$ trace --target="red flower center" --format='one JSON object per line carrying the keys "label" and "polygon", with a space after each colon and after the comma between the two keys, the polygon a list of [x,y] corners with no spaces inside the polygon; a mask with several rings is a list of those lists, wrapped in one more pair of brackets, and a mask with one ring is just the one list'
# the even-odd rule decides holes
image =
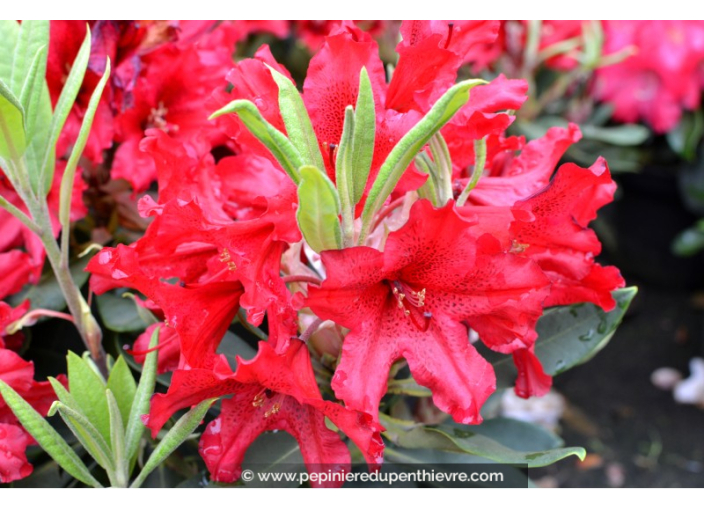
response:
{"label": "red flower center", "polygon": [[432,317],[432,313],[425,310],[426,289],[415,290],[408,284],[398,280],[390,281],[390,286],[398,307],[417,329],[423,332],[427,331]]}

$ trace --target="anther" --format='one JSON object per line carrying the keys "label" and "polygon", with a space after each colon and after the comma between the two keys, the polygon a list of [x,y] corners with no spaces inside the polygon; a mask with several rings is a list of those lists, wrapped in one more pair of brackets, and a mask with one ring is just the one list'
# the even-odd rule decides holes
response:
{"label": "anther", "polygon": [[269,410],[265,412],[264,416],[267,418],[279,412],[281,406],[279,403],[275,403]]}
{"label": "anther", "polygon": [[444,50],[448,48],[451,42],[452,37],[454,28],[454,22],[450,22],[446,25],[448,25],[448,36],[446,42],[444,46]]}

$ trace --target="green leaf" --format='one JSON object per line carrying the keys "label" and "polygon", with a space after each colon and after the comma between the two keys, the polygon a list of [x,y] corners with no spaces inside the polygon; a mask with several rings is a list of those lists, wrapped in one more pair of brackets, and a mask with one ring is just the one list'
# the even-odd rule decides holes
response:
{"label": "green leaf", "polygon": [[108,57],[104,74],[92,93],[87,110],[84,115],[80,130],[76,141],[73,147],[61,180],[59,214],[59,218],[62,229],[62,249],[68,258],[68,248],[70,228],[70,215],[76,168],[80,157],[86,144],[99,103],[104,88],[110,75],[110,61]]}
{"label": "green leaf", "polygon": [[687,229],[677,235],[673,241],[672,245],[672,249],[675,254],[682,257],[690,257],[695,255],[704,249],[704,230],[703,225],[700,223],[693,227]]}
{"label": "green leaf", "polygon": [[3,81],[0,80],[0,160],[17,162],[23,156],[27,146],[26,134],[24,124],[24,112],[19,100]]}
{"label": "green leaf", "polygon": [[49,132],[46,145],[42,149],[41,169],[44,175],[44,183],[48,185],[47,192],[50,188],[50,184],[53,178],[56,144],[81,87],[90,56],[91,42],[91,34],[88,28],[87,33],[75,59],[55,107],[50,123]]}
{"label": "green leaf", "polygon": [[[37,285],[30,286],[25,290],[12,296],[9,300],[12,306],[16,306],[26,299],[30,299],[31,309],[36,309],[41,308],[60,311],[66,308],[66,304],[64,296],[52,270],[43,273]],[[89,273],[84,271],[85,267],[91,258],[86,256],[85,258],[76,260],[70,267],[71,276],[77,287],[82,287],[88,279]]]}
{"label": "green leaf", "polygon": [[78,409],[79,405],[73,397],[69,392],[63,385],[63,384],[53,377],[49,377],[48,379],[57,396],[61,402],[71,408]]}
{"label": "green leaf", "polygon": [[0,20],[0,79],[7,84],[11,83],[12,75],[12,69],[15,50],[19,36],[20,24],[14,20]]}
{"label": "green leaf", "polygon": [[374,215],[380,208],[389,196],[405,171],[421,149],[454,115],[469,99],[470,90],[474,87],[487,82],[480,80],[466,80],[453,86],[435,103],[431,109],[397,144],[392,150],[382,165],[378,175],[367,198],[362,216],[363,223],[360,238],[360,243],[364,241],[369,232]]}
{"label": "green leaf", "polygon": [[360,74],[359,92],[354,112],[354,130],[352,142],[351,167],[352,171],[353,193],[352,204],[356,205],[361,199],[365,190],[371,167],[374,151],[376,128],[376,114],[372,86],[366,68],[363,67]]}
{"label": "green leaf", "polygon": [[125,444],[125,430],[123,422],[127,415],[122,415],[115,397],[110,389],[106,389],[106,396],[108,405],[110,421],[111,439],[111,448],[115,465],[115,486],[120,487],[127,487],[129,479],[129,459],[126,455]]}
{"label": "green leaf", "polygon": [[49,22],[45,20],[25,20],[20,24],[18,37],[14,53],[12,68],[12,77],[8,85],[15,94],[20,94],[26,78],[30,74],[30,70],[34,58],[40,48],[49,46]]}
{"label": "green leaf", "polygon": [[90,366],[86,361],[74,353],[70,351],[67,355],[69,390],[79,407],[76,411],[82,412],[100,434],[106,443],[110,441],[110,427],[107,400],[105,394],[106,384],[102,379]]}
{"label": "green leaf", "polygon": [[144,331],[148,326],[139,313],[137,304],[131,299],[122,298],[110,293],[106,293],[96,297],[99,312],[104,324],[109,330],[122,333],[130,332],[128,333]]}
{"label": "green leaf", "polygon": [[249,130],[271,153],[294,182],[298,184],[300,180],[298,169],[304,164],[302,156],[289,139],[263,118],[257,108],[252,102],[245,100],[235,100],[211,115],[210,120],[225,114],[235,113]]}
{"label": "green leaf", "polygon": [[101,487],[100,483],[91,475],[88,469],[78,456],[65,441],[49,424],[39,413],[8,385],[0,379],[0,393],[6,404],[13,412],[22,425],[38,443],[46,453],[66,471],[78,480],[92,487]]}
{"label": "green leaf", "polygon": [[342,231],[344,238],[344,247],[353,246],[354,241],[354,165],[352,160],[353,154],[353,141],[355,134],[355,130],[354,111],[352,106],[347,106],[345,110],[345,115],[343,129],[335,163],[336,179],[337,188],[339,195],[342,218]]}
{"label": "green leaf", "polygon": [[[259,436],[247,450],[242,465],[243,469],[250,469],[257,473],[292,473],[305,472],[305,466],[299,444],[290,434],[270,431]],[[246,486],[251,488],[264,487],[297,487],[301,485],[294,480],[288,480],[284,482],[275,482],[259,481],[256,476],[251,482],[247,482]]]}
{"label": "green leaf", "polygon": [[544,451],[564,447],[564,442],[560,437],[541,426],[526,422],[508,418],[499,417],[487,420],[477,426],[467,427],[472,430],[490,438],[512,449],[519,451]]}
{"label": "green leaf", "polygon": [[[446,424],[434,426],[423,426],[386,417],[382,417],[381,422],[388,430],[383,434],[398,446],[411,449],[420,448],[426,448],[474,455],[497,462],[505,464],[526,464],[529,468],[542,467],[553,463],[570,456],[575,455],[583,460],[586,453],[584,449],[579,447],[557,448],[551,448],[544,450],[527,451],[512,448],[498,441],[500,436],[496,437],[496,430],[489,426],[472,426],[456,424]],[[514,423],[514,427],[519,426]]]}
{"label": "green leaf", "polygon": [[181,417],[160,442],[150,456],[140,473],[132,484],[130,488],[136,488],[140,486],[149,474],[157,467],[191,435],[200,424],[210,407],[217,399],[209,399],[194,407]]}
{"label": "green leaf", "polygon": [[230,331],[227,331],[219,345],[217,350],[217,354],[224,354],[226,357],[233,371],[236,370],[236,360],[237,356],[241,357],[244,360],[252,360],[256,355],[257,351],[244,340]]}
{"label": "green leaf", "polygon": [[[51,417],[58,411],[64,421],[75,436],[98,464],[106,470],[111,478],[115,468],[111,451],[108,444],[90,420],[80,411],[67,406],[61,402],[56,401],[52,406],[48,414]],[[107,414],[106,417],[109,421]]]}
{"label": "green leaf", "polygon": [[[156,350],[147,354],[145,360],[139,383],[135,392],[127,424],[125,436],[126,457],[131,460],[136,454],[138,450],[140,441],[146,427],[141,420],[141,416],[148,413],[150,401],[155,389],[158,357],[158,351]],[[154,329],[149,345],[149,349],[156,347],[159,340],[159,335],[160,327]]]}
{"label": "green leaf", "polygon": [[[45,20],[27,20],[21,23],[13,60],[12,79],[9,85],[15,94],[26,97],[27,103],[23,102],[27,147],[25,154],[26,166],[31,188],[39,197],[49,192],[51,185],[51,179],[47,177],[43,162],[44,150],[49,136],[52,113],[51,102],[45,78],[46,62],[49,43],[49,22]],[[52,177],[54,170],[52,161]]]}
{"label": "green leaf", "polygon": [[427,397],[432,396],[431,390],[418,384],[412,377],[405,379],[395,379],[389,382],[387,390],[387,393],[392,394],[400,394],[418,397]]}
{"label": "green leaf", "polygon": [[[540,360],[546,373],[552,375],[556,375],[589,360],[608,343],[637,292],[637,288],[631,287],[612,292],[617,305],[613,311],[606,313],[598,306],[588,303],[548,309],[537,323],[538,338],[535,345],[535,353]],[[516,377],[516,371],[512,359],[507,356],[503,356],[493,364],[497,379],[497,388],[505,388],[513,385]]]}
{"label": "green leaf", "polygon": [[637,146],[643,144],[649,137],[651,133],[647,127],[637,124],[623,124],[618,126],[602,127],[589,125],[585,125],[581,127],[584,138],[619,146]]}
{"label": "green leaf", "polygon": [[278,102],[288,137],[300,154],[304,164],[324,168],[325,166],[316,135],[306,108],[299,92],[291,80],[271,67],[267,65],[279,89]]}
{"label": "green leaf", "polygon": [[305,239],[312,249],[319,253],[325,250],[342,248],[342,238],[341,229],[338,217],[340,213],[340,201],[334,185],[323,171],[316,167],[304,166],[300,168],[302,180],[298,188],[298,198],[299,202],[297,214],[298,225]]}
{"label": "green leaf", "polygon": [[48,46],[44,45],[38,49],[33,59],[27,75],[23,84],[19,98],[25,112],[25,126],[27,134],[30,138],[33,136],[42,101],[44,99],[43,88],[45,85],[45,77],[47,58]]}
{"label": "green leaf", "polygon": [[126,428],[132,405],[136,392],[137,386],[130,369],[124,358],[120,356],[112,368],[110,372],[107,384],[107,388],[113,395],[123,419],[123,426]]}

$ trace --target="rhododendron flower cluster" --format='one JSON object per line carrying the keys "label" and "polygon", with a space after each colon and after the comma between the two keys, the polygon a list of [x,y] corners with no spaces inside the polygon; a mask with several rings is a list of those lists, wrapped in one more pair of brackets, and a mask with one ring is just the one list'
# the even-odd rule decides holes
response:
{"label": "rhododendron flower cluster", "polygon": [[[232,482],[238,478],[246,449],[263,431],[282,429],[295,436],[307,465],[347,466],[352,459],[340,433],[354,443],[372,468],[382,463],[386,388],[402,364],[417,382],[431,391],[434,404],[460,424],[480,424],[483,405],[496,388],[494,369],[469,339],[473,331],[487,348],[512,357],[517,367],[516,393],[523,397],[546,394],[552,383],[534,352],[537,322],[547,307],[591,302],[608,312],[616,306],[610,292],[625,284],[617,269],[596,263],[601,244],[588,226],[600,207],[611,201],[615,187],[604,159],[585,169],[571,163],[555,168],[567,148],[581,137],[578,127],[556,128],[531,143],[505,133],[525,98],[527,84],[501,76],[490,82],[456,82],[460,67],[499,35],[499,22],[406,22],[401,25],[398,62],[389,81],[374,38],[350,21],[334,25],[311,60],[300,95],[286,70],[266,47],[232,67],[220,52],[222,38],[233,37],[216,27],[193,46],[172,42],[144,54],[151,37],[129,47],[142,67],[125,57],[110,100],[132,103],[115,117],[113,177],[126,177],[139,192],[157,178],[159,196],[143,195],[138,211],[151,221],[142,238],[131,244],[102,249],[89,263],[92,290],[98,294],[124,287],[138,290],[161,323],[159,370],[174,372],[168,392],[154,396],[146,423],[155,436],[175,412],[212,398],[231,395],[200,439],[200,451],[214,480]],[[248,326],[265,329],[254,358],[230,360],[218,349],[233,320],[246,321]],[[152,326],[132,349],[144,352]],[[217,120],[206,120],[217,109]]]}

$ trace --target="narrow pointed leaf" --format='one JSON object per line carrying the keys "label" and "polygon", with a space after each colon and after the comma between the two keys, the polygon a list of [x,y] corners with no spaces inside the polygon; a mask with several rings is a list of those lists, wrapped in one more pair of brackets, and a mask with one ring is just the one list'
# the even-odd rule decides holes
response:
{"label": "narrow pointed leaf", "polygon": [[200,403],[182,416],[163,438],[152,453],[140,473],[131,486],[134,488],[139,487],[153,470],[166,460],[166,458],[192,434],[199,425],[210,407],[217,399],[210,399]]}
{"label": "narrow pointed leaf", "polygon": [[70,212],[76,169],[79,159],[87,142],[90,132],[95,114],[104,88],[110,75],[110,61],[108,57],[104,74],[93,92],[83,119],[80,130],[63,174],[60,189],[60,195],[59,218],[62,229],[62,248],[67,255],[70,230]]}
{"label": "narrow pointed leaf", "polygon": [[351,161],[353,172],[353,197],[352,202],[355,206],[361,199],[367,184],[373,158],[376,129],[376,114],[372,86],[366,68],[361,68],[359,90],[354,112],[354,131]]}
{"label": "narrow pointed leaf", "polygon": [[125,446],[125,430],[123,422],[123,417],[115,397],[110,389],[106,389],[106,395],[110,418],[111,440],[111,448],[115,466],[115,480],[120,487],[126,487],[129,480],[129,460],[126,455]]}
{"label": "narrow pointed leaf", "polygon": [[55,402],[49,414],[52,415],[58,411],[65,423],[79,441],[99,465],[111,474],[115,468],[110,448],[101,434],[85,415],[78,410],[71,408],[60,402]]}
{"label": "narrow pointed leaf", "polygon": [[6,162],[13,161],[18,161],[20,157],[24,154],[27,145],[26,134],[24,126],[24,112],[19,100],[2,80],[0,80],[0,158]]}
{"label": "narrow pointed leaf", "polygon": [[278,103],[288,137],[300,154],[304,164],[324,168],[324,163],[316,135],[306,108],[299,92],[291,80],[271,67],[267,65],[279,89]]}
{"label": "narrow pointed leaf", "polygon": [[288,138],[262,117],[256,106],[252,102],[245,100],[235,100],[211,115],[210,120],[225,114],[237,114],[240,119],[251,133],[267,148],[294,182],[298,184],[300,180],[298,170],[304,163],[301,154]]}
{"label": "narrow pointed leaf", "polygon": [[398,143],[392,150],[382,165],[367,198],[362,216],[363,220],[362,234],[359,239],[363,241],[369,231],[373,217],[393,191],[401,177],[423,146],[428,143],[432,136],[440,130],[469,99],[469,93],[472,88],[485,82],[481,80],[466,80],[453,86],[435,103],[431,109]]}
{"label": "narrow pointed leaf", "polygon": [[124,358],[120,356],[112,368],[107,383],[107,389],[111,391],[117,404],[123,420],[123,427],[127,426],[128,419],[130,415],[132,405],[137,388],[136,383],[129,367]]}
{"label": "narrow pointed leaf", "polygon": [[19,99],[25,111],[25,127],[29,137],[33,136],[39,111],[43,97],[43,89],[45,77],[48,47],[43,45],[37,51],[32,61],[20,93]]}
{"label": "narrow pointed leaf", "polygon": [[[631,287],[614,291],[613,296],[617,303],[616,308],[610,312],[605,312],[599,307],[589,303],[551,308],[546,311],[537,323],[538,338],[535,345],[535,353],[540,360],[545,372],[550,375],[556,375],[589,360],[609,342],[637,292],[637,288]],[[501,354],[493,364],[497,379],[497,389],[513,386],[517,374],[512,358]]]}
{"label": "narrow pointed leaf", "polygon": [[108,407],[105,392],[106,387],[104,382],[87,363],[87,362],[72,352],[67,355],[68,367],[69,391],[80,407],[76,411],[81,411],[100,434],[106,443],[110,440]]}
{"label": "narrow pointed leaf", "polygon": [[51,426],[39,413],[8,385],[0,379],[0,394],[22,425],[44,450],[48,454],[67,472],[76,479],[90,486],[101,487],[100,483],[91,475],[89,470],[69,445]]}
{"label": "narrow pointed leaf", "polygon": [[313,250],[319,253],[325,250],[341,248],[341,229],[338,217],[340,213],[340,201],[335,187],[325,173],[316,167],[304,166],[300,170],[302,180],[298,190],[298,196],[299,202],[297,216],[299,227],[305,239]]}
{"label": "narrow pointed leaf", "polygon": [[59,401],[69,407],[76,409],[80,407],[76,401],[66,388],[56,379],[52,377],[47,378],[51,384],[54,391],[59,399]]}
{"label": "narrow pointed leaf", "polygon": [[[156,381],[158,351],[155,350],[147,354],[144,364],[139,383],[135,392],[127,424],[125,435],[126,458],[130,459],[134,458],[137,452],[141,438],[145,430],[145,426],[140,417],[149,412],[150,400],[154,392]],[[152,349],[158,345],[160,328],[157,327],[153,332],[149,345],[149,349]]]}
{"label": "narrow pointed leaf", "polygon": [[352,246],[354,242],[354,173],[353,152],[353,140],[356,130],[355,126],[354,113],[352,106],[347,106],[345,113],[345,118],[340,143],[338,147],[335,165],[337,190],[339,194],[342,218],[342,231],[344,238],[344,246]]}
{"label": "narrow pointed leaf", "polygon": [[50,188],[50,184],[53,178],[56,144],[82,85],[90,56],[91,42],[91,34],[88,28],[86,35],[75,59],[55,107],[50,123],[48,136],[46,145],[42,148],[41,169],[43,177],[47,192]]}

